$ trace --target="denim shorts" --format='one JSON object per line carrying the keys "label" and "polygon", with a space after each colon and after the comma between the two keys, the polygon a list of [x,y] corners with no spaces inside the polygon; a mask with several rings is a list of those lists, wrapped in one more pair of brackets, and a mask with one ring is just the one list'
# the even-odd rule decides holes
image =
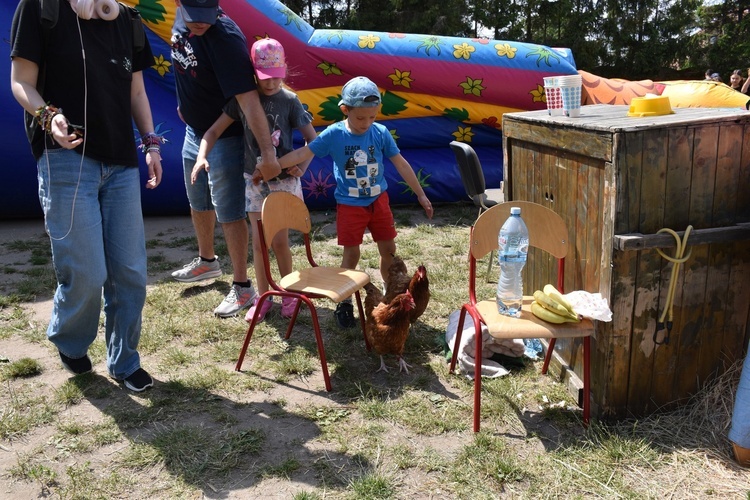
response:
{"label": "denim shorts", "polygon": [[239,136],[223,138],[218,140],[207,157],[209,164],[209,172],[201,171],[193,185],[190,179],[198,152],[201,138],[189,125],[186,130],[182,151],[185,187],[191,209],[198,212],[215,210],[218,223],[229,223],[246,219],[245,206],[244,151],[243,137]]}

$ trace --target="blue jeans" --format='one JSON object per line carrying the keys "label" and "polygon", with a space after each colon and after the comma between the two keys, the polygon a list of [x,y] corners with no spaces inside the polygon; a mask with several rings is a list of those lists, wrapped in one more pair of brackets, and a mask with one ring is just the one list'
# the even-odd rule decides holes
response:
{"label": "blue jeans", "polygon": [[728,436],[731,441],[744,448],[750,448],[750,351],[744,361],[740,381],[737,390],[733,412],[732,423]]}
{"label": "blue jeans", "polygon": [[194,130],[188,126],[185,135],[182,152],[185,185],[189,203],[192,209],[199,212],[215,210],[218,222],[225,224],[246,219],[245,204],[244,155],[243,136],[229,137],[218,140],[207,157],[210,166],[208,172],[201,171],[194,185],[191,181],[191,175],[197,156],[202,136],[196,134]]}
{"label": "blue jeans", "polygon": [[39,197],[45,217],[45,224],[51,243],[53,262],[58,283],[54,297],[52,314],[47,333],[49,340],[65,355],[72,358],[82,358],[97,336],[102,300],[105,314],[105,341],[107,349],[107,370],[116,379],[124,379],[141,367],[137,349],[141,332],[141,315],[146,295],[146,261],[145,238],[140,198],[139,168],[103,164],[84,157],[72,150],[56,149],[46,151],[38,162]]}

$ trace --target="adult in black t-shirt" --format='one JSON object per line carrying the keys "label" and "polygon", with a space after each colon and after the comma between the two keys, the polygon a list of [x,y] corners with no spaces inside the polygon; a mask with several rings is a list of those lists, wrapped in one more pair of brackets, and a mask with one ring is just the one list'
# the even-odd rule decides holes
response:
{"label": "adult in black t-shirt", "polygon": [[175,76],[179,114],[187,125],[182,151],[185,185],[191,208],[191,215],[198,242],[199,256],[171,276],[178,281],[191,282],[219,277],[222,273],[214,248],[214,228],[216,219],[221,223],[233,269],[233,283],[228,295],[214,311],[217,316],[228,317],[251,305],[256,293],[247,275],[248,229],[246,220],[243,171],[244,167],[243,131],[241,122],[237,122],[224,132],[208,156],[209,168],[192,181],[191,176],[202,136],[222,113],[222,108],[231,98],[236,98],[259,145],[262,160],[258,165],[265,179],[271,179],[280,173],[264,112],[259,99],[246,39],[237,25],[218,8],[218,0],[176,0],[178,7],[173,30],[171,54]]}
{"label": "adult in black t-shirt", "polygon": [[11,25],[11,90],[25,111],[32,150],[38,166],[39,195],[51,244],[53,262],[58,282],[47,336],[58,349],[64,368],[78,375],[93,370],[87,350],[96,338],[103,296],[105,316],[104,328],[109,375],[137,393],[153,385],[150,375],[142,369],[137,349],[141,331],[141,316],[146,294],[146,248],[140,198],[140,177],[132,121],[141,133],[149,176],[146,188],[156,188],[161,181],[160,138],[154,134],[153,121],[141,71],[154,61],[137,12],[109,0],[89,2],[93,12],[79,5],[77,0],[44,0],[47,7],[56,7],[54,22],[43,22],[41,0],[20,0]]}

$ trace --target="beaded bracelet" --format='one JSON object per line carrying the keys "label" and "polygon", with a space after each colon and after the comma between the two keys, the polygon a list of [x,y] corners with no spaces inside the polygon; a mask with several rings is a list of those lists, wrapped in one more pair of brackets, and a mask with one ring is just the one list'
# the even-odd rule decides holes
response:
{"label": "beaded bracelet", "polygon": [[163,137],[152,132],[147,134],[140,138],[140,143],[139,148],[142,152],[147,153],[155,152],[160,154],[160,145],[168,141]]}
{"label": "beaded bracelet", "polygon": [[59,114],[63,114],[62,108],[58,108],[52,105],[43,105],[36,109],[35,114],[36,119],[38,123],[46,133],[50,135],[52,134],[51,127],[52,121],[55,116]]}

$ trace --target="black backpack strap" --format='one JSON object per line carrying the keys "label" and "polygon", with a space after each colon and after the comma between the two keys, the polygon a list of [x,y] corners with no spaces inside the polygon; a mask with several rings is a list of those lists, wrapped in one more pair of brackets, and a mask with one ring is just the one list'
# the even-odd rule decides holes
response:
{"label": "black backpack strap", "polygon": [[120,10],[120,15],[127,15],[132,24],[134,45],[137,52],[140,52],[145,46],[145,32],[139,11],[136,9],[123,4],[119,2]]}

